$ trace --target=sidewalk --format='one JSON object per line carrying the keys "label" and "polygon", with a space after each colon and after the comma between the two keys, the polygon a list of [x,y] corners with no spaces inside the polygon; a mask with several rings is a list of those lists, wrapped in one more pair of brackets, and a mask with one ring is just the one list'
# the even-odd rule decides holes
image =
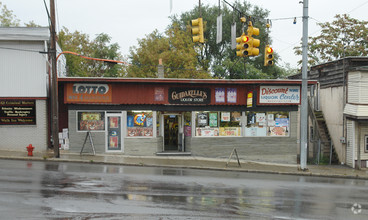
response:
{"label": "sidewalk", "polygon": [[218,170],[237,171],[261,173],[314,176],[333,177],[343,178],[364,179],[368,180],[368,169],[356,170],[345,166],[333,165],[308,165],[308,171],[304,171],[298,170],[298,165],[290,164],[282,164],[246,161],[240,161],[242,167],[239,167],[237,161],[233,158],[227,166],[226,166],[228,159],[204,158],[206,157],[183,156],[135,156],[104,154],[91,155],[87,154],[79,155],[79,153],[71,153],[63,151],[60,152],[60,158],[53,158],[53,152],[51,151],[46,153],[34,152],[34,156],[32,157],[27,156],[27,151],[22,152],[18,151],[10,151],[0,150],[0,159],[9,159],[32,160],[41,161],[45,160],[49,161],[68,162],[77,162],[88,163],[121,165],[138,166],[152,166],[167,167],[186,168],[203,169]]}

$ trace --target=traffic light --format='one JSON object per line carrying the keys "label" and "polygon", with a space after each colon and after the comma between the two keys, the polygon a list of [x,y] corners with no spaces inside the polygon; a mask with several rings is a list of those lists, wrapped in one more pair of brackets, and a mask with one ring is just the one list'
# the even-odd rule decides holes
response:
{"label": "traffic light", "polygon": [[204,37],[203,22],[202,18],[196,18],[198,19],[191,20],[191,32],[193,36],[192,39],[195,44],[197,42],[204,43]]}
{"label": "traffic light", "polygon": [[274,63],[273,59],[274,59],[273,51],[272,47],[271,47],[268,45],[266,45],[265,50],[264,65],[265,66],[272,66]]}
{"label": "traffic light", "polygon": [[251,21],[249,21],[248,26],[247,32],[248,34],[248,41],[245,46],[246,50],[245,56],[255,56],[259,55],[259,52],[260,40],[252,37],[254,35],[258,36],[259,34],[259,29],[254,27],[253,26]]}
{"label": "traffic light", "polygon": [[244,57],[245,55],[245,50],[247,46],[246,44],[249,40],[249,37],[243,33],[240,37],[236,38],[237,45],[236,46],[236,55],[240,57]]}

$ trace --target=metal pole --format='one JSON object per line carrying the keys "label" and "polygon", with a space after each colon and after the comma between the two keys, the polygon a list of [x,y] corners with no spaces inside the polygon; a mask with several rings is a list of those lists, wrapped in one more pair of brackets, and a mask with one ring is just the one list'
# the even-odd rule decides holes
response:
{"label": "metal pole", "polygon": [[308,59],[307,55],[308,45],[308,0],[303,0],[303,28],[302,51],[302,88],[301,101],[300,132],[300,167],[303,171],[307,169],[306,165],[307,147],[307,127],[308,117],[307,104],[308,106],[307,97],[307,63]]}
{"label": "metal pole", "polygon": [[57,66],[56,57],[56,38],[55,23],[56,25],[55,18],[55,7],[54,0],[50,0],[50,15],[51,19],[50,26],[51,37],[50,35],[51,40],[50,45],[50,54],[52,61],[52,83],[51,100],[52,104],[51,108],[52,116],[52,140],[54,153],[54,157],[58,158],[60,157],[59,152],[59,138],[58,133],[59,135],[58,113],[58,96],[57,75],[57,71],[56,64]]}

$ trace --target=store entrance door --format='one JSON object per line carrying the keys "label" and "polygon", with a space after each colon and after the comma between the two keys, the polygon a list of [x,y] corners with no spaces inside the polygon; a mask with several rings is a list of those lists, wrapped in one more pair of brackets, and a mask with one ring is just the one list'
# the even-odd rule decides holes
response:
{"label": "store entrance door", "polygon": [[164,133],[163,131],[164,137],[164,147],[163,151],[165,152],[170,151],[184,151],[184,139],[183,130],[182,115],[180,114],[164,114],[163,117]]}
{"label": "store entrance door", "polygon": [[121,126],[122,128],[122,118],[121,114],[115,114],[107,113],[106,116],[106,132],[105,134],[106,152],[122,152],[123,150],[122,132]]}

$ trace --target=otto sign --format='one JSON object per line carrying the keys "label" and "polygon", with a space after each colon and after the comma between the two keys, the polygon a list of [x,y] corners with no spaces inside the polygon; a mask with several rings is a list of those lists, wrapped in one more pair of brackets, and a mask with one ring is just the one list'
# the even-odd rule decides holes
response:
{"label": "otto sign", "polygon": [[259,104],[300,104],[301,99],[300,98],[301,94],[300,93],[300,86],[260,86],[259,99]]}

